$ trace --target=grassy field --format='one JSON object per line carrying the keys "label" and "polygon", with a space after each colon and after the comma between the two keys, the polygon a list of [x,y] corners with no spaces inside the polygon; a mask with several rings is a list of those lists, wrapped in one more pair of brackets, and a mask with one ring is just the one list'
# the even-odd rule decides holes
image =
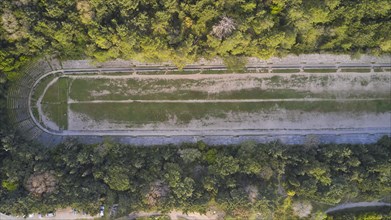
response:
{"label": "grassy field", "polygon": [[384,72],[382,68],[375,67],[374,70],[374,72]]}
{"label": "grassy field", "polygon": [[210,117],[225,118],[228,113],[246,113],[265,112],[272,111],[276,109],[297,110],[308,112],[375,112],[377,113],[391,111],[391,101],[366,101],[336,102],[332,101],[306,102],[299,101],[297,102],[274,102],[252,103],[92,103],[85,104],[79,103],[70,105],[70,109],[75,112],[84,114],[97,121],[107,120],[112,121],[133,124],[143,124],[160,122],[164,122],[172,118],[176,118],[179,123],[187,123],[193,119],[201,119]]}
{"label": "grassy field", "polygon": [[[335,94],[329,93],[327,91],[316,93],[312,93],[303,89],[302,90],[283,88],[286,87],[303,86],[303,84],[314,82],[316,86],[322,87],[327,85],[332,79],[327,76],[314,76],[292,75],[288,78],[279,76],[275,76],[268,78],[254,78],[251,83],[264,84],[269,88],[248,88],[226,91],[213,91],[213,87],[223,87],[217,81],[209,80],[173,79],[168,80],[164,79],[148,79],[140,80],[131,78],[125,79],[110,79],[104,78],[94,79],[78,78],[73,80],[70,90],[70,98],[77,101],[100,100],[122,100],[126,99],[141,100],[166,100],[189,99],[266,99],[305,98],[335,98]],[[355,97],[359,94],[353,93],[345,95],[347,97]],[[273,87],[283,87],[274,90]],[[368,92],[369,97],[372,92]]]}
{"label": "grassy field", "polygon": [[[36,105],[38,100],[43,93],[48,84],[52,81],[58,76],[55,75],[49,75],[42,79],[36,86],[33,91],[32,96],[32,111],[35,118],[39,121],[41,121],[41,117],[40,117],[37,105]],[[51,111],[45,111],[48,112],[49,114],[53,114],[52,113]]]}
{"label": "grassy field", "polygon": [[[263,94],[271,89],[274,93],[278,90],[285,91],[294,94],[287,97],[302,97],[302,94],[295,95],[296,89],[288,90],[291,88],[299,88],[303,91],[312,84],[320,88],[325,87],[324,90],[328,90],[327,85],[341,79],[325,75],[310,75],[292,74],[288,76],[282,74],[269,77],[258,78],[254,77],[248,82],[242,83],[255,83],[259,85],[258,87],[254,86],[250,89],[246,88],[242,89],[239,87],[247,87],[238,83],[236,87],[230,90],[238,90],[233,92],[215,92],[213,87],[223,91],[228,89],[222,88],[221,80],[201,79],[196,80],[192,79],[175,78],[167,79],[152,78],[146,79],[128,78],[122,79],[94,78],[96,79],[80,78],[73,79],[72,86],[70,89],[70,97],[74,100],[94,100],[98,99],[103,100],[140,99],[160,99],[152,94],[157,94],[161,95],[162,99],[181,99],[185,98],[192,99],[205,99],[213,93],[219,93],[222,94],[211,98],[220,98],[239,97],[243,90],[249,90],[250,92],[244,91],[245,95],[242,97],[248,97],[249,93],[258,93],[251,97],[268,98],[280,98],[281,94],[277,92],[274,97]],[[371,78],[363,78],[362,80],[358,78],[345,79],[345,83],[350,84],[350,79],[353,84],[358,80],[369,82],[370,81],[386,81],[389,79],[378,76],[371,76]],[[267,88],[261,87],[261,84],[267,86]],[[329,97],[327,94],[319,97]],[[315,93],[313,97],[319,95]],[[166,98],[171,96],[174,98]],[[97,95],[92,94],[97,92]]]}
{"label": "grassy field", "polygon": [[334,73],[338,70],[334,69],[304,69],[304,72],[309,73]]}
{"label": "grassy field", "polygon": [[49,87],[43,98],[43,103],[51,103],[49,104],[58,103],[62,103],[67,102],[68,94],[68,90],[70,79],[66,77],[59,77],[58,80]]}
{"label": "grassy field", "polygon": [[296,73],[300,72],[300,69],[275,69],[271,71],[274,73]]}
{"label": "grassy field", "polygon": [[[203,76],[196,79],[165,77],[147,78],[133,77],[115,78],[81,78],[69,76],[59,77],[57,81],[50,86],[43,97],[41,105],[44,114],[62,130],[68,129],[68,123],[76,123],[68,121],[68,111],[72,110],[72,117],[81,117],[85,115],[97,122],[102,121],[125,124],[130,128],[134,125],[152,124],[174,120],[180,124],[185,124],[193,120],[206,120],[210,118],[231,119],[226,117],[233,114],[262,113],[283,109],[287,111],[294,110],[304,112],[348,112],[353,113],[357,112],[380,113],[391,111],[391,100],[365,101],[338,101],[338,99],[353,98],[390,98],[389,93],[380,93],[376,86],[364,92],[358,92],[360,87],[364,88],[373,83],[383,82],[387,77],[380,75],[366,77],[358,76],[349,78],[323,74],[314,74],[310,75],[295,74],[296,70],[288,74],[260,77],[255,77],[251,74],[233,77],[225,75],[229,78],[210,76]],[[289,101],[247,102],[209,102],[177,103],[164,102],[164,100],[232,100],[255,99],[306,99],[315,98],[335,99],[335,101]],[[36,87],[34,96],[37,100],[47,85],[54,77],[45,79]],[[163,102],[154,103],[142,102],[122,103],[116,102],[104,103],[105,100],[110,101],[133,100],[159,100]],[[78,103],[78,101],[93,101],[95,100],[103,101],[103,103]],[[340,84],[337,90],[329,89],[336,81]],[[120,76],[129,75],[124,73],[116,75],[113,72],[112,76]],[[326,69],[316,69],[320,73]],[[38,113],[33,105],[35,114]],[[350,91],[350,87],[355,89]]]}
{"label": "grassy field", "polygon": [[[302,98],[306,97],[317,98],[334,98],[334,95],[325,93],[319,94],[314,94],[309,92],[290,89],[274,89],[266,90],[259,88],[244,89],[233,91],[211,92],[195,90],[189,89],[193,86],[196,86],[203,83],[193,80],[161,80],[139,81],[132,79],[123,80],[120,85],[116,85],[113,80],[103,79],[90,80],[84,79],[75,79],[72,84],[72,87],[70,91],[70,99],[81,101],[96,100],[123,100],[127,99],[138,100],[161,100],[212,99],[253,99],[294,98]],[[102,93],[98,95],[94,95],[91,91],[97,91]],[[275,83],[280,83],[277,79]]]}
{"label": "grassy field", "polygon": [[42,106],[43,111],[47,117],[57,125],[60,129],[61,130],[66,130],[68,127],[68,122],[67,113],[68,105],[65,103],[61,104],[46,104]]}
{"label": "grassy field", "polygon": [[70,79],[65,77],[60,77],[56,82],[49,87],[42,100],[42,109],[46,116],[57,125],[60,129],[65,130],[68,128],[68,121],[67,110],[68,106],[67,102],[68,98],[68,91]]}
{"label": "grassy field", "polygon": [[342,72],[357,72],[368,73],[372,70],[371,69],[365,68],[356,68],[352,69],[346,68],[347,69],[342,68],[341,71]]}
{"label": "grassy field", "polygon": [[42,79],[34,89],[33,93],[32,94],[32,99],[34,100],[38,100],[38,99],[42,94],[48,83],[49,83],[57,76],[53,75],[50,75]]}

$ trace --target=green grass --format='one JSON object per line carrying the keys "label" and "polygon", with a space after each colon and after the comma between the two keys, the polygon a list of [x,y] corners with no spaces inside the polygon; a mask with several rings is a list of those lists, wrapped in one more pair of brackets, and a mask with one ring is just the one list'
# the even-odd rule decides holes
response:
{"label": "green grass", "polygon": [[96,74],[103,75],[118,76],[131,75],[134,73],[132,72],[100,72],[98,73],[95,74],[98,75]]}
{"label": "green grass", "polygon": [[[280,99],[303,98],[335,98],[335,94],[325,92],[317,94],[291,89],[273,89],[263,90],[259,88],[245,89],[233,91],[225,91],[217,93],[209,93],[199,88],[206,86],[213,88],[216,82],[209,79],[194,80],[190,79],[146,79],[140,80],[133,78],[128,79],[80,78],[72,79],[61,76],[47,91],[43,100],[43,109],[45,114],[62,129],[67,129],[67,98],[68,90],[71,99],[79,101],[102,100],[124,100],[128,99],[139,100],[192,100],[203,99],[210,100],[233,99]],[[109,120],[113,122],[126,122],[130,125],[163,122],[173,118],[177,119],[179,123],[186,123],[193,119],[201,119],[209,117],[225,118],[228,112],[247,112],[272,111],[277,107],[289,110],[294,110],[322,112],[383,112],[391,110],[390,101],[358,101],[346,102],[326,101],[318,102],[301,101],[297,102],[273,102],[251,103],[100,103],[70,104],[70,108],[74,111],[87,114],[96,120]],[[325,86],[330,80],[329,76],[313,75],[309,77],[301,75],[281,76],[277,75],[269,78],[254,78],[260,82],[273,85],[300,85],[310,82],[319,82],[319,86]],[[347,98],[373,98],[380,97],[379,93],[343,94]],[[90,92],[102,93],[98,96],[93,96]],[[363,87],[368,82],[361,81]],[[381,98],[390,96],[382,94]],[[199,89],[191,89],[197,87]]]}
{"label": "green grass", "polygon": [[45,115],[52,121],[57,124],[60,129],[66,130],[68,126],[67,117],[67,110],[68,90],[69,84],[71,79],[64,77],[60,77],[54,84],[49,87],[47,91],[44,95],[42,102],[42,109]]}
{"label": "green grass", "polygon": [[99,91],[104,90],[109,90],[112,94],[113,92],[113,87],[110,87],[112,86],[104,84],[110,82],[110,80],[106,79],[74,79],[71,87],[69,90],[69,95],[71,99],[78,100],[90,100],[91,97],[90,92],[91,90],[95,90]]}
{"label": "green grass", "polygon": [[37,107],[32,107],[32,111],[33,115],[35,118],[36,119],[39,121],[40,121],[40,117]]}
{"label": "green grass", "polygon": [[110,121],[121,122],[126,122],[132,124],[143,124],[160,122],[164,122],[175,116],[180,123],[186,123],[193,119],[200,119],[206,117],[214,117],[225,118],[226,114],[231,111],[241,111],[245,109],[249,110],[258,108],[254,103],[246,103],[242,104],[234,103],[161,103],[133,103],[129,104],[121,103],[100,103],[98,104],[71,104],[71,110],[77,112],[86,114],[98,121],[106,119]]}
{"label": "green grass", "polygon": [[355,72],[364,73],[368,73],[372,70],[371,69],[363,68],[355,68],[353,69],[341,69],[341,72]]}
{"label": "green grass", "polygon": [[290,76],[290,81],[295,84],[304,84],[308,82],[309,77],[305,75],[294,75],[294,74]]}
{"label": "green grass", "polygon": [[296,73],[300,72],[300,69],[273,69],[272,72],[275,73]]}
{"label": "green grass", "polygon": [[178,70],[176,71],[169,71],[165,74],[170,75],[183,75],[196,74],[200,72],[200,70],[192,70],[194,71],[188,70],[189,71],[185,70]]}
{"label": "green grass", "polygon": [[276,102],[254,103],[118,103],[70,104],[71,110],[88,115],[93,119],[99,121],[104,120],[108,120],[112,122],[118,122],[127,123],[131,126],[133,124],[144,124],[162,122],[168,121],[171,118],[176,118],[179,123],[187,123],[193,119],[201,119],[210,117],[225,118],[228,113],[251,113],[263,111],[274,111],[276,108],[290,110],[299,110],[307,112],[385,112],[391,110],[391,101],[369,101],[335,102],[331,101],[313,102]]}
{"label": "green grass", "polygon": [[65,77],[60,77],[54,84],[49,87],[47,91],[44,95],[43,99],[43,103],[60,103],[67,102],[68,94],[68,89],[70,81],[70,79]]}
{"label": "green grass", "polygon": [[204,70],[200,73],[203,74],[232,74],[233,72],[234,71],[224,70]]}
{"label": "green grass", "polygon": [[274,84],[280,83],[280,82],[282,79],[282,77],[278,76],[273,76],[270,78],[272,83],[276,83]]}
{"label": "green grass", "polygon": [[280,86],[285,85],[289,83],[290,83],[290,78],[283,77],[278,75],[275,75],[270,78],[266,79],[267,84],[269,84],[273,86],[277,86],[282,87]]}
{"label": "green grass", "polygon": [[[297,91],[292,89],[267,90],[255,89],[245,89],[239,91],[225,92],[217,94],[213,97],[210,99],[282,99],[299,98],[312,97],[310,98],[320,97],[324,97],[325,95],[326,94],[312,94],[308,92]],[[334,98],[334,96],[332,95],[326,95],[330,98]]]}
{"label": "green grass", "polygon": [[42,105],[43,112],[44,112],[46,116],[60,128],[60,130],[66,130],[68,127],[68,120],[67,109],[68,107],[66,103],[61,103],[63,104],[46,104]]}
{"label": "green grass", "polygon": [[40,81],[35,88],[32,95],[32,99],[37,100],[41,96],[44,91],[44,90],[48,84],[49,83],[57,76],[54,75],[51,75],[47,76]]}
{"label": "green grass", "polygon": [[[122,80],[98,79],[91,80],[87,79],[75,79],[72,84],[70,96],[73,100],[83,101],[94,100],[124,100],[128,99],[139,100],[180,100],[201,99],[262,99],[285,98],[302,98],[306,97],[319,98],[334,98],[335,96],[327,93],[317,94],[313,94],[308,92],[293,90],[294,89],[263,90],[259,88],[237,90],[235,91],[228,91],[216,93],[209,93],[205,91],[201,91],[186,89],[196,85],[208,83],[201,81],[184,79],[170,80],[156,80],[158,79],[140,81],[133,79]],[[283,79],[277,75],[268,80],[273,83],[282,83]],[[93,96],[90,92],[94,90],[97,91],[105,91],[109,94],[105,94],[98,96]],[[133,92],[129,93],[129,89],[133,89]],[[172,90],[172,88],[176,88],[176,90]],[[294,79],[299,80],[299,78]]]}
{"label": "green grass", "polygon": [[304,69],[304,72],[309,73],[335,73],[336,71],[336,69]]}
{"label": "green grass", "polygon": [[[70,89],[70,97],[75,100],[96,100],[94,99],[110,100],[135,99],[140,97],[144,94],[151,90],[154,90],[155,96],[159,97],[163,90],[159,90],[156,88],[165,88],[178,87],[182,84],[196,83],[194,80],[186,80],[182,79],[174,80],[157,80],[159,79],[144,80],[140,81],[136,79],[117,80],[113,79],[75,79],[72,84],[72,86]],[[95,97],[90,93],[93,91],[108,91],[110,94]],[[134,92],[130,95],[128,95],[128,90],[132,90]]]}
{"label": "green grass", "polygon": [[[203,86],[208,86],[213,88],[215,82],[210,80],[172,79],[168,80],[164,79],[146,79],[142,80],[134,79],[80,79],[74,79],[70,91],[70,98],[78,101],[101,100],[125,100],[129,99],[138,100],[178,100],[207,99],[211,100],[216,99],[269,99],[306,98],[335,98],[335,94],[327,92],[327,88],[324,92],[318,93],[312,93],[308,91],[289,89],[266,89],[256,88],[228,91],[222,91],[218,93],[203,91],[199,88]],[[254,79],[267,85],[282,87],[287,84],[297,87],[304,87],[301,85],[313,82],[318,83],[320,87],[325,87],[334,79],[329,76],[312,75],[308,77],[304,75],[293,75],[286,77],[276,75],[270,78]],[[378,92],[369,91],[365,93],[348,92],[344,94],[344,97],[376,98],[377,93],[379,98],[385,95]],[[370,81],[361,81],[361,86],[366,86]],[[94,96],[92,92],[102,93]],[[377,81],[383,79],[373,79]],[[194,87],[200,87],[195,90]]]}
{"label": "green grass", "polygon": [[149,71],[147,72],[137,72],[138,75],[164,75],[165,71]]}
{"label": "green grass", "polygon": [[268,69],[266,68],[262,68],[258,69],[259,73],[268,73]]}

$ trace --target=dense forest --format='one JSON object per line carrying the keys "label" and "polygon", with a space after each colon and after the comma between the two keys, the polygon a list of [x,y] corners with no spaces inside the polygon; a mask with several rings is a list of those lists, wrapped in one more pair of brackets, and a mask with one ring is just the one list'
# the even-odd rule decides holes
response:
{"label": "dense forest", "polygon": [[236,146],[208,146],[201,142],[179,146],[159,146],[143,147],[127,146],[115,143],[107,139],[104,143],[93,145],[82,145],[71,140],[56,147],[48,148],[25,142],[16,135],[8,135],[1,138],[0,159],[0,212],[20,215],[35,212],[45,213],[61,207],[69,206],[93,214],[98,213],[101,203],[108,207],[118,204],[117,217],[139,210],[164,212],[173,209],[178,209],[203,213],[210,209],[222,210],[229,216],[247,220],[256,213],[260,219],[293,219],[303,217],[314,219],[326,219],[325,209],[333,205],[344,202],[367,201],[382,199],[388,200],[391,193],[391,147],[391,138],[385,137],[375,144],[367,145],[332,144],[320,145],[313,136],[302,146],[297,145],[287,146],[277,142],[266,144],[256,144],[252,142],[245,142]]}
{"label": "dense forest", "polygon": [[380,54],[391,52],[391,5],[388,0],[163,0],[74,0],[2,0],[0,4],[0,71],[13,78],[18,68],[33,57],[49,54],[55,54],[64,58],[75,58],[86,57],[101,61],[116,58],[132,59],[151,62],[172,61],[179,67],[203,57],[205,58],[239,56],[247,56],[265,59],[274,56],[282,56],[289,53],[303,53],[324,52],[357,54],[362,53]]}

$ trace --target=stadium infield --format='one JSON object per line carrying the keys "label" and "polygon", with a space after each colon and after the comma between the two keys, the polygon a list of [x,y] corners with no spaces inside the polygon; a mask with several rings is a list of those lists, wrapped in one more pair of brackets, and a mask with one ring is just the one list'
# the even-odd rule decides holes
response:
{"label": "stadium infield", "polygon": [[32,107],[38,109],[33,113],[43,127],[53,131],[80,130],[86,131],[119,130],[145,129],[152,130],[176,129],[185,130],[203,129],[207,130],[230,129],[260,129],[311,128],[333,128],[384,125],[390,115],[391,105],[389,90],[390,75],[385,73],[319,73],[315,74],[301,73],[271,74],[186,74],[176,75],[120,74],[110,73],[109,75],[101,74],[90,74],[64,75],[44,80],[37,87],[32,97],[37,98]]}

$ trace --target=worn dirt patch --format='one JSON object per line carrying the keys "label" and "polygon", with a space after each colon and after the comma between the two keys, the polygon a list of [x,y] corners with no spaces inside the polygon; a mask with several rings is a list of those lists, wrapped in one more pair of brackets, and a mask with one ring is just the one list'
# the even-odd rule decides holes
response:
{"label": "worn dirt patch", "polygon": [[[225,74],[218,74],[204,75],[200,74],[180,75],[156,75],[152,76],[146,75],[142,75],[106,76],[102,75],[70,76],[68,77],[87,79],[108,79],[103,90],[98,90],[94,89],[89,91],[91,96],[96,97],[101,97],[113,94],[120,94],[124,96],[137,94],[142,95],[165,93],[171,93],[179,91],[191,91],[206,92],[212,94],[223,92],[236,91],[247,89],[261,89],[267,91],[271,90],[288,89],[299,91],[305,91],[317,94],[326,92],[341,97],[345,97],[351,94],[360,95],[364,95],[368,93],[384,94],[388,94],[391,88],[391,74],[387,73],[322,73],[316,74],[300,73],[294,74]],[[138,82],[135,88],[129,87],[126,82],[131,79]],[[173,82],[176,80],[187,80],[182,83],[174,84],[164,84],[165,80]]]}
{"label": "worn dirt patch", "polygon": [[282,109],[275,109],[277,110],[254,113],[226,113],[226,118],[208,117],[208,116],[201,119],[193,119],[186,123],[179,123],[175,116],[164,122],[153,122],[146,124],[131,124],[127,122],[111,121],[107,120],[97,121],[84,114],[71,111],[68,112],[69,117],[68,126],[68,130],[88,130],[92,131],[113,130],[129,130],[133,129],[142,130],[173,130],[177,129],[186,130],[204,130],[239,129],[325,129],[354,128],[379,127],[390,127],[391,123],[389,119],[391,118],[391,113],[367,113],[333,112],[329,113],[311,112],[294,111]]}

